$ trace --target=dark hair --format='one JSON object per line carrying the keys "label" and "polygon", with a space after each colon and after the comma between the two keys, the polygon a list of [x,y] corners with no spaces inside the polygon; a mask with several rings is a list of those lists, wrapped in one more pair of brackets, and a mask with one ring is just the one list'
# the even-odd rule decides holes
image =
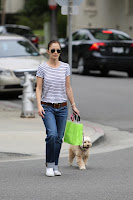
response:
{"label": "dark hair", "polygon": [[[51,40],[48,44],[48,51],[50,47],[53,43],[58,43],[60,47],[61,50],[61,46],[59,41],[57,40]],[[59,56],[59,61],[62,61],[61,56]]]}
{"label": "dark hair", "polygon": [[58,43],[61,49],[61,47],[60,42],[57,40],[51,40],[48,44],[48,51],[50,47],[53,43]]}

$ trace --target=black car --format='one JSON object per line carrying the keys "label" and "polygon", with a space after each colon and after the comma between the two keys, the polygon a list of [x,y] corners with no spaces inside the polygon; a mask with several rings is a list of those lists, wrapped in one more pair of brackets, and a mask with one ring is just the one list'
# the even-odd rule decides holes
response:
{"label": "black car", "polygon": [[1,26],[0,27],[0,34],[9,34],[7,33],[12,34],[17,34],[23,36],[27,38],[38,48],[38,45],[39,41],[38,37],[34,35],[30,27],[21,25],[11,24],[6,24]]}
{"label": "black car", "polygon": [[[89,72],[87,71],[94,70],[100,70],[103,76],[107,75],[110,70],[122,71],[127,72],[129,77],[133,77],[133,41],[131,37],[127,34],[121,31],[116,30],[112,29],[81,29],[76,31],[72,34],[72,50],[73,54],[72,59],[72,67],[78,69],[78,73],[81,74],[85,74]],[[62,51],[61,58],[64,62],[68,62],[68,38],[66,38],[65,42],[61,43]]]}

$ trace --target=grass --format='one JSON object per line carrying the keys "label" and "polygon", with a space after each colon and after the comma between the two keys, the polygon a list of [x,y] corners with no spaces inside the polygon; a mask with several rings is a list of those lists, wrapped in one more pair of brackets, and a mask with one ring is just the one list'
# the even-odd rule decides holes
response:
{"label": "grass", "polygon": [[35,35],[39,36],[44,37],[44,30],[42,29],[40,30],[35,30],[33,31]]}
{"label": "grass", "polygon": [[42,29],[38,30],[33,30],[33,33],[37,36],[39,37],[39,44],[43,44],[44,42],[44,30]]}

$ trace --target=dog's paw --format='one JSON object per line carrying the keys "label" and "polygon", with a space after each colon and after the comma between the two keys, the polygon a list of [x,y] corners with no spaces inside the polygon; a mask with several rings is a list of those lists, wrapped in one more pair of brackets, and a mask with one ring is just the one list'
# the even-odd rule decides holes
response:
{"label": "dog's paw", "polygon": [[83,170],[87,169],[85,168],[87,167],[81,167],[78,169]]}
{"label": "dog's paw", "polygon": [[72,163],[69,163],[69,166],[72,166]]}

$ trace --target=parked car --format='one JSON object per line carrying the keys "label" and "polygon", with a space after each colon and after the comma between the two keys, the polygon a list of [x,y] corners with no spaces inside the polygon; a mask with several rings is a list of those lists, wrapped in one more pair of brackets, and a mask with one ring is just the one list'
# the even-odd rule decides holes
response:
{"label": "parked car", "polygon": [[21,36],[15,35],[17,36],[9,35],[1,35],[0,38],[0,92],[18,91],[22,91],[21,81],[21,77],[24,76],[24,72],[27,72],[35,76],[38,66],[45,61],[47,61],[47,59],[44,55],[40,55],[40,54],[37,48],[27,39]]}
{"label": "parked car", "polygon": [[30,27],[21,25],[11,24],[7,24],[0,26],[0,34],[17,34],[23,36],[27,38],[38,48],[39,40],[39,38],[33,34],[33,33]]}
{"label": "parked car", "polygon": [[[89,72],[87,71],[94,70],[100,70],[103,75],[107,75],[110,70],[122,71],[127,72],[129,77],[133,77],[133,41],[131,37],[127,34],[124,32],[112,29],[82,29],[75,31],[72,35],[72,50],[73,54],[72,59],[72,67],[78,69],[78,73],[81,74],[85,74]],[[68,62],[68,38],[66,38],[65,42],[61,43],[62,51],[61,57],[64,62]]]}

